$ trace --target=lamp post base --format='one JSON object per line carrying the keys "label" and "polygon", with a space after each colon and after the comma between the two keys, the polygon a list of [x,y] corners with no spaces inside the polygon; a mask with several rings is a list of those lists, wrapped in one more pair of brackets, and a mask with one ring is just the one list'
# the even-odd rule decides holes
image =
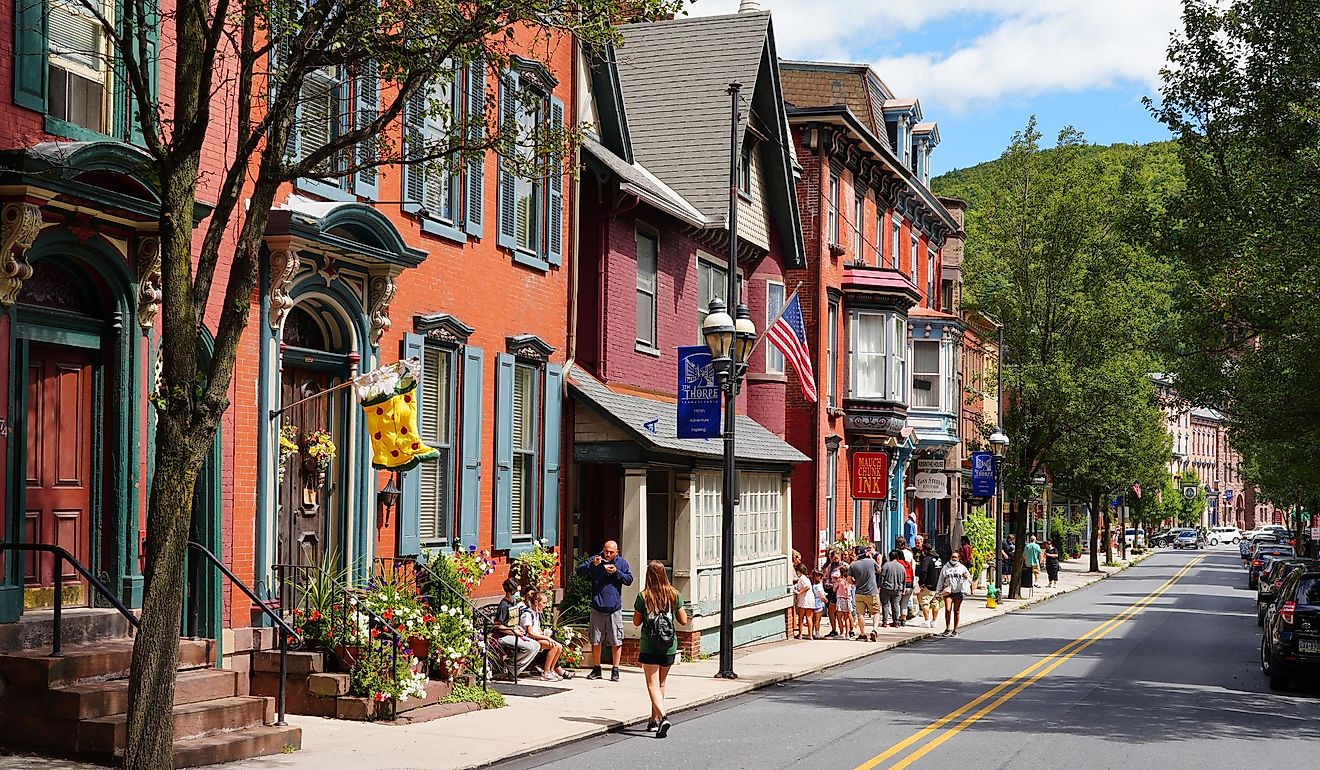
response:
{"label": "lamp post base", "polygon": [[736,673],[730,670],[731,671],[720,671],[715,674],[715,678],[718,678],[734,680],[739,679]]}

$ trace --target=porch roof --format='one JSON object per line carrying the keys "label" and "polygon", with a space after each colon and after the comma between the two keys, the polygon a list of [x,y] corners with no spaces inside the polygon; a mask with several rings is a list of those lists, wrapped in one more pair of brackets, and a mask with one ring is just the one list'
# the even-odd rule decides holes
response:
{"label": "porch roof", "polygon": [[[605,417],[624,431],[645,450],[708,459],[723,458],[723,445],[720,439],[683,439],[676,436],[676,404],[617,392],[580,368],[572,366],[566,374],[572,395],[596,409]],[[785,465],[808,461],[807,457],[748,416],[739,415],[737,419],[737,459]]]}

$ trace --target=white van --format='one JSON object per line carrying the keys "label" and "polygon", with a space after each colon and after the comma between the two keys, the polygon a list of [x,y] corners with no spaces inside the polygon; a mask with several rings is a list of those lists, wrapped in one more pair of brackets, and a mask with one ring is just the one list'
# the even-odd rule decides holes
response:
{"label": "white van", "polygon": [[1224,543],[1238,544],[1242,538],[1242,533],[1237,527],[1212,527],[1208,534],[1208,539],[1209,545],[1214,546]]}

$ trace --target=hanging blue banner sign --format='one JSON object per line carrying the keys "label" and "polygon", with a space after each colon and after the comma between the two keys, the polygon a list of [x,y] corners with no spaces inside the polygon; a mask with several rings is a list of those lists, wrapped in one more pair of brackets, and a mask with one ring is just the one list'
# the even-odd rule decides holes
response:
{"label": "hanging blue banner sign", "polygon": [[677,437],[682,438],[714,438],[720,436],[721,413],[721,391],[717,384],[715,370],[711,354],[705,345],[678,347],[678,376]]}
{"label": "hanging blue banner sign", "polygon": [[994,497],[996,487],[995,460],[993,453],[988,451],[980,451],[971,453],[972,479],[972,494],[976,497]]}

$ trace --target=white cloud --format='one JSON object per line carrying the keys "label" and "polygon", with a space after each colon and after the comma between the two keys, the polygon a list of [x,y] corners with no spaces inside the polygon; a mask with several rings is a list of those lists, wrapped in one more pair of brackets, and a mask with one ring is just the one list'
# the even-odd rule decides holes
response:
{"label": "white cloud", "polygon": [[[1152,87],[1163,64],[1170,33],[1180,25],[1180,0],[941,0],[879,3],[875,0],[762,0],[762,6],[773,12],[779,53],[784,57],[872,62],[888,85],[901,95],[919,97],[925,106],[958,113],[990,102],[1128,84]],[[938,48],[941,25],[971,20],[985,28],[963,42],[947,37],[947,45]],[[689,8],[693,16],[736,12],[740,0],[699,0]],[[907,40],[921,40],[923,45],[914,48]]]}

